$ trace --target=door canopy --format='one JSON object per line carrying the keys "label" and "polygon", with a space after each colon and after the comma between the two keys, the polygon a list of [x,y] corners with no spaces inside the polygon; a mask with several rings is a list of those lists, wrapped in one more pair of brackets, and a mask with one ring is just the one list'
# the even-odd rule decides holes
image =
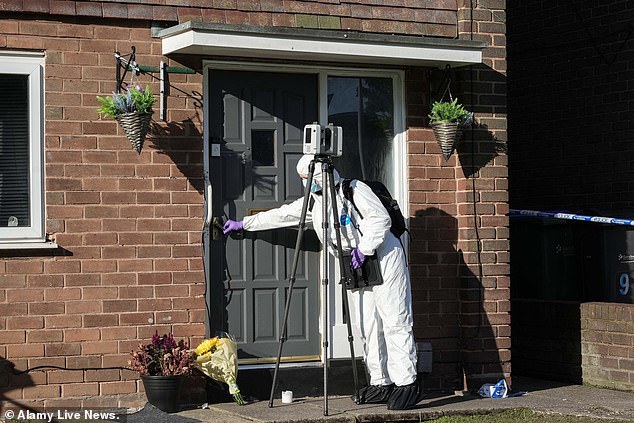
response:
{"label": "door canopy", "polygon": [[479,41],[388,35],[341,31],[270,27],[225,25],[196,22],[187,22],[159,31],[158,36],[162,38],[162,53],[166,55],[175,54],[292,60],[307,62],[329,62],[410,66],[455,67],[482,63],[482,50],[486,45]]}

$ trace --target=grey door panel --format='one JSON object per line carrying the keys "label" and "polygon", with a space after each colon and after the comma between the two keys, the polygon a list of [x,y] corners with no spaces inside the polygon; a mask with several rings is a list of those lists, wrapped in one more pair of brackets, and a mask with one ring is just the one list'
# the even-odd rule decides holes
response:
{"label": "grey door panel", "polygon": [[[276,207],[302,196],[302,186],[294,168],[302,153],[303,125],[317,120],[317,75],[230,71],[211,71],[210,76],[209,126],[211,142],[221,144],[221,157],[210,157],[214,215],[239,220],[245,215]],[[240,358],[266,359],[276,356],[279,338],[279,325],[288,291],[288,280],[294,252],[297,229],[285,229],[248,233],[211,242],[210,309],[210,331],[225,330],[237,338]],[[306,251],[302,251],[293,293],[284,356],[303,357],[319,355],[318,315],[319,311],[318,248],[316,237],[307,233]]]}

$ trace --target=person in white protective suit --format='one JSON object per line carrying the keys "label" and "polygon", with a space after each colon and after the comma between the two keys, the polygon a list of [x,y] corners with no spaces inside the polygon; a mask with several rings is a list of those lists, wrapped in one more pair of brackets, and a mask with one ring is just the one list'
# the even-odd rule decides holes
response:
{"label": "person in white protective suit", "polygon": [[[342,251],[351,253],[351,264],[353,268],[360,268],[368,257],[376,253],[383,278],[383,284],[357,289],[350,292],[356,310],[364,348],[364,358],[370,378],[370,385],[361,389],[352,399],[358,404],[371,403],[386,403],[388,409],[405,409],[413,407],[422,397],[422,387],[417,379],[416,368],[417,357],[412,327],[412,306],[409,273],[402,244],[390,231],[391,220],[387,211],[379,199],[365,183],[355,180],[351,182],[356,208],[344,196],[339,184],[343,180],[335,169],[333,173],[337,196],[337,206],[340,216],[332,216],[332,206],[328,204],[329,239],[324,241],[322,230],[315,230],[321,242],[330,242],[333,247],[328,250],[336,256],[336,235],[332,222],[339,218],[341,225]],[[257,231],[299,225],[303,202],[302,197],[293,202],[268,211],[245,217],[243,221],[228,220],[224,226],[224,235],[240,230]],[[306,222],[317,228],[322,228],[322,178],[321,163],[316,162],[313,180],[308,183],[309,165],[315,156],[305,154],[297,163],[297,171],[304,185],[311,183],[311,194],[314,204],[307,213]]]}

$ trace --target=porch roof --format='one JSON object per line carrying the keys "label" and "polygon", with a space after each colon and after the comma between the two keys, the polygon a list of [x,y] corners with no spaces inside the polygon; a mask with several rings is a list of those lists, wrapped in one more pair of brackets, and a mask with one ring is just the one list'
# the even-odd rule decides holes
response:
{"label": "porch roof", "polygon": [[163,55],[184,54],[210,56],[241,57],[319,62],[365,63],[370,64],[444,67],[448,65],[455,67],[481,63],[484,43],[477,41],[355,32],[339,30],[316,30],[310,29],[214,24],[191,21],[161,30],[157,34],[162,40]]}

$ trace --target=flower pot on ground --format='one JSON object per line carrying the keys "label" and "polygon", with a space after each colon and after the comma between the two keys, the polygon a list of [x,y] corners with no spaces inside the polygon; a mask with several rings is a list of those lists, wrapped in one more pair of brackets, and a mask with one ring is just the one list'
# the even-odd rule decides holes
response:
{"label": "flower pot on ground", "polygon": [[180,395],[185,377],[181,375],[176,376],[141,376],[142,381],[148,402],[157,408],[165,412],[171,413],[180,411]]}
{"label": "flower pot on ground", "polygon": [[471,123],[473,118],[473,113],[468,111],[460,104],[457,98],[451,101],[438,101],[433,103],[430,115],[430,124],[434,133],[436,140],[440,147],[445,160],[449,159],[462,135],[463,129]]}
{"label": "flower pot on ground", "polygon": [[129,364],[133,370],[137,371],[141,377],[149,403],[166,412],[175,412],[180,410],[180,393],[185,376],[191,375],[194,356],[183,339],[177,343],[171,333],[159,336],[157,331],[153,337],[150,344],[140,344],[138,348],[131,352],[131,358]]}
{"label": "flower pot on ground", "polygon": [[145,138],[147,134],[152,114],[152,106],[155,101],[149,87],[143,88],[139,86],[128,87],[125,92],[119,93],[114,93],[109,97],[96,97],[101,105],[98,110],[100,114],[117,120],[137,153],[140,154]]}

